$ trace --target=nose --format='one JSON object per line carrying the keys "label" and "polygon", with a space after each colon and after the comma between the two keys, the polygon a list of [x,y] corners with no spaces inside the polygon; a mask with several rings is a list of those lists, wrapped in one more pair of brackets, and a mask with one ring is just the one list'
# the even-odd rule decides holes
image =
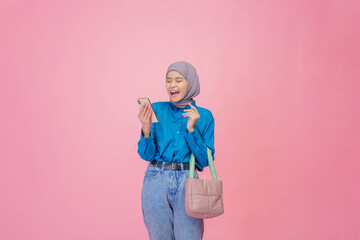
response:
{"label": "nose", "polygon": [[170,87],[176,86],[176,82],[174,81],[172,81],[170,86],[172,86]]}

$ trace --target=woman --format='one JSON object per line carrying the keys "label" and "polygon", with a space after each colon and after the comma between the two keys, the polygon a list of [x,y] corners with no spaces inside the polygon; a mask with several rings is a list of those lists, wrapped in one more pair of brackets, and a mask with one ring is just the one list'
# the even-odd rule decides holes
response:
{"label": "woman", "polygon": [[[192,152],[195,157],[196,170],[203,171],[204,167],[208,166],[207,155],[207,146],[211,149],[214,160],[214,119],[212,113],[207,109],[197,106],[193,98],[200,93],[199,79],[195,68],[189,63],[181,61],[172,64],[168,67],[166,75],[166,90],[170,98],[170,102],[157,102],[152,104],[160,122],[150,123],[152,111],[150,105],[143,105],[139,112],[138,117],[142,125],[140,137],[138,144],[138,152],[141,158],[150,162],[146,170],[141,194],[143,217],[144,222],[151,240],[169,240],[173,239],[180,240],[202,239],[204,230],[204,220],[188,216],[185,211],[185,183],[189,173],[189,161]],[[195,177],[198,178],[198,174],[195,170]]]}

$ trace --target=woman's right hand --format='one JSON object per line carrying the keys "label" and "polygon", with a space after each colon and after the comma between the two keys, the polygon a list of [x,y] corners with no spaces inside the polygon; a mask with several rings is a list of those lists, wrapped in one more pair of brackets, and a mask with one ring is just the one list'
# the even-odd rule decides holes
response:
{"label": "woman's right hand", "polygon": [[150,136],[151,122],[152,109],[150,105],[148,104],[144,104],[140,109],[138,116],[139,119],[142,125],[142,129],[144,137],[148,137]]}

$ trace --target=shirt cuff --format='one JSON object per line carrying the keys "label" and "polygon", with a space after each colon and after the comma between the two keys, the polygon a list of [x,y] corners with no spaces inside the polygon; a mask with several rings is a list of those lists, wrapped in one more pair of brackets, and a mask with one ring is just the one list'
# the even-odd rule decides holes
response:
{"label": "shirt cuff", "polygon": [[199,141],[201,144],[202,140],[199,130],[196,128],[193,129],[195,130],[191,132],[187,132],[185,135],[185,137],[190,146],[198,146]]}
{"label": "shirt cuff", "polygon": [[143,132],[141,128],[140,136],[141,134],[140,141],[141,141],[145,143],[150,143],[148,142],[153,141],[154,137],[152,131],[150,131],[150,136],[146,138],[143,136]]}

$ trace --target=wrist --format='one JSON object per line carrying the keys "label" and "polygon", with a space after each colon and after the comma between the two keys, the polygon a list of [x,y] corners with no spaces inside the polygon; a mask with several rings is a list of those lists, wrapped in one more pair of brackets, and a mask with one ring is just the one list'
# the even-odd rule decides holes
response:
{"label": "wrist", "polygon": [[150,131],[144,131],[144,129],[142,129],[142,131],[143,137],[148,138],[150,135]]}

